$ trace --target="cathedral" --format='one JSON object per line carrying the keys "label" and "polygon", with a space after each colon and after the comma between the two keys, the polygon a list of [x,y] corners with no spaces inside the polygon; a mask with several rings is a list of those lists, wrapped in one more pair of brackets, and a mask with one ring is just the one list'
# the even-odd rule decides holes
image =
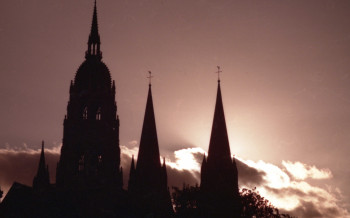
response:
{"label": "cathedral", "polygon": [[[124,172],[120,164],[119,130],[120,126],[115,97],[116,93],[115,83],[112,79],[108,68],[102,60],[101,44],[98,29],[97,9],[95,0],[92,23],[85,54],[85,59],[76,72],[74,80],[70,81],[69,99],[63,125],[63,140],[60,157],[56,170],[56,184],[51,184],[49,178],[49,171],[45,161],[44,144],[43,141],[38,168],[31,187],[15,182],[0,205],[0,217],[7,217],[156,217],[163,218],[176,216],[172,203],[167,178],[167,169],[165,159],[161,162],[159,148],[152,94],[152,86],[149,82],[147,99],[138,155],[136,160],[132,156],[130,172]],[[220,80],[218,80],[217,96],[209,146],[208,157],[204,156],[201,169],[200,198],[198,204],[202,217],[239,217],[240,211],[240,204],[238,188],[238,174],[235,159],[231,157],[220,86]],[[129,173],[128,190],[123,189],[123,173]]]}

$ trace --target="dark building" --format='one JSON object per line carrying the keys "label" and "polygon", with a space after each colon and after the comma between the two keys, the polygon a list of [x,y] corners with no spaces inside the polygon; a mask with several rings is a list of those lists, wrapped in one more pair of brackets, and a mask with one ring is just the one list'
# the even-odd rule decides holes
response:
{"label": "dark building", "polygon": [[0,207],[0,217],[132,217],[134,212],[130,210],[130,200],[126,191],[122,189],[122,170],[120,166],[119,127],[119,120],[116,114],[117,110],[115,98],[115,82],[111,80],[109,69],[102,61],[102,53],[100,49],[100,38],[98,30],[96,0],[95,2],[91,30],[88,41],[88,46],[85,56],[85,60],[78,69],[74,79],[71,83],[69,92],[70,96],[64,121],[63,142],[60,159],[57,165],[56,178],[56,184],[50,184],[48,168],[45,162],[44,145],[41,152],[38,170],[33,182],[33,188],[16,183],[12,186]]}
{"label": "dark building", "polygon": [[56,182],[58,187],[63,188],[107,186],[122,187],[122,171],[120,167],[119,126],[119,120],[116,114],[117,110],[115,99],[115,85],[114,81],[112,82],[109,70],[105,64],[101,61],[102,57],[102,53],[100,50],[100,38],[98,30],[96,2],[95,1],[91,30],[88,41],[88,48],[85,55],[85,60],[79,68],[70,86],[70,96],[67,108],[67,114],[64,120],[64,126],[63,145],[61,151],[61,156],[57,167]]}
{"label": "dark building", "polygon": [[151,88],[151,83],[149,87],[145,113],[137,161],[136,168],[135,167],[134,157],[132,157],[128,187],[129,193],[134,202],[135,209],[137,210],[140,217],[169,217],[173,215],[173,213],[170,195],[167,185],[167,173],[166,171],[165,158],[161,166],[157,134]]}
{"label": "dark building", "polygon": [[201,168],[201,182],[200,186],[201,194],[200,208],[204,217],[240,217],[240,201],[238,185],[238,173],[235,158],[232,159],[229,144],[224,112],[221,93],[220,80],[218,80],[218,85],[216,102],[213,122],[209,147],[208,157],[204,156]]}

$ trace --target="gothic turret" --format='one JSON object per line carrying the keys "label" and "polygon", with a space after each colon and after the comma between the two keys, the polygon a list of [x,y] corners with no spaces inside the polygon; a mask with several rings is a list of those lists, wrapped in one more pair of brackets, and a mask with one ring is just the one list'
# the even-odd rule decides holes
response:
{"label": "gothic turret", "polygon": [[134,155],[132,155],[132,159],[130,168],[129,177],[128,188],[129,192],[133,192],[134,191],[133,189],[135,186],[136,174],[135,163],[134,159]]}
{"label": "gothic turret", "polygon": [[208,154],[207,159],[204,155],[201,171],[201,188],[202,198],[200,204],[201,209],[210,217],[240,217],[240,202],[238,188],[238,178],[237,167],[234,159],[232,160],[231,155],[225,119],[220,86],[220,80],[218,80],[218,85],[215,109]]}
{"label": "gothic turret", "polygon": [[71,187],[88,188],[105,187],[109,186],[122,188],[122,171],[120,167],[119,126],[119,119],[117,115],[117,108],[115,98],[115,82],[111,80],[110,72],[106,65],[101,61],[102,57],[100,49],[100,37],[98,32],[97,13],[96,1],[95,0],[91,30],[89,35],[88,46],[84,61],[76,72],[75,79],[71,83],[69,92],[70,96],[67,108],[67,114],[64,120],[64,128],[63,143],[61,151],[61,156],[57,168],[57,173],[56,178],[58,187]]}
{"label": "gothic turret", "polygon": [[37,191],[43,191],[50,187],[50,183],[48,166],[45,161],[44,146],[44,141],[42,141],[42,146],[40,158],[37,173],[33,180],[33,189]]}
{"label": "gothic turret", "polygon": [[167,186],[167,180],[165,161],[162,167],[161,165],[158,142],[152,96],[151,85],[149,85],[148,94],[144,119],[137,162],[135,170],[133,170],[133,158],[131,166],[129,185],[129,193],[134,197],[135,201],[136,209],[140,212],[139,216],[143,217],[151,215],[157,217],[170,217],[173,213],[170,199],[170,195]]}
{"label": "gothic turret", "polygon": [[88,49],[86,53],[86,58],[96,57],[96,58],[100,59],[102,58],[102,54],[100,50],[100,37],[98,31],[97,13],[96,0],[95,0],[93,16],[92,22],[91,29],[88,41]]}

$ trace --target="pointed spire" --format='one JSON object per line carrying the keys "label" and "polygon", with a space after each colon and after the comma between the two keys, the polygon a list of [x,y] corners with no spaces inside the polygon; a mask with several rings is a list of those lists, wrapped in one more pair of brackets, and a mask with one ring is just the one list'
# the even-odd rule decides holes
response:
{"label": "pointed spire", "polygon": [[134,156],[133,154],[132,156],[132,160],[130,170],[130,174],[132,170],[133,172],[135,169]]}
{"label": "pointed spire", "polygon": [[151,87],[149,85],[148,95],[143,125],[141,137],[137,163],[136,168],[137,170],[141,168],[153,168],[155,167],[160,168],[159,150],[157,134],[155,119],[152,96]]}
{"label": "pointed spire", "polygon": [[166,168],[166,164],[165,157],[163,157],[163,166],[161,167]]}
{"label": "pointed spire", "polygon": [[33,184],[33,188],[37,190],[47,188],[49,185],[49,177],[48,164],[47,166],[45,162],[44,147],[44,141],[42,141],[42,147],[41,152],[38,169],[36,176],[34,177]]}
{"label": "pointed spire", "polygon": [[94,9],[92,22],[91,29],[88,42],[88,50],[86,56],[87,57],[89,57],[93,55],[97,56],[98,58],[102,58],[102,56],[100,50],[100,38],[98,30],[97,11],[96,0],[95,0],[94,5]]}
{"label": "pointed spire", "polygon": [[40,159],[39,164],[38,172],[46,169],[45,157],[44,152],[44,141],[42,141],[42,146]]}
{"label": "pointed spire", "polygon": [[96,0],[95,0],[94,7],[93,17],[92,22],[91,29],[89,37],[89,43],[100,44],[100,37],[98,31],[98,26],[97,15],[97,11]]}
{"label": "pointed spire", "polygon": [[218,85],[216,102],[213,122],[211,134],[210,142],[209,146],[208,159],[227,159],[231,161],[231,156],[228,137],[226,125],[224,112],[220,85],[220,80],[218,80]]}
{"label": "pointed spire", "polygon": [[152,73],[151,71],[148,71],[149,75],[147,78],[149,79],[149,86],[151,86],[151,82],[152,78],[153,78]]}
{"label": "pointed spire", "polygon": [[136,181],[135,175],[136,177],[135,172],[136,171],[135,168],[134,155],[132,155],[132,159],[130,169],[129,177],[128,186],[128,190],[132,192],[135,190],[135,179]]}
{"label": "pointed spire", "polygon": [[164,189],[167,189],[167,175],[166,164],[165,157],[163,157],[162,173],[163,180],[162,185],[164,185]]}

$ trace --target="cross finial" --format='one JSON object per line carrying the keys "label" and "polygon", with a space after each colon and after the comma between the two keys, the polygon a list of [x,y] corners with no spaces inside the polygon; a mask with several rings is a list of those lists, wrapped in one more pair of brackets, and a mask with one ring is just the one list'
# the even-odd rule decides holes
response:
{"label": "cross finial", "polygon": [[153,78],[152,73],[151,71],[148,71],[149,75],[147,78],[149,79],[149,84],[151,87],[151,79]]}
{"label": "cross finial", "polygon": [[220,74],[222,71],[220,67],[221,66],[217,66],[218,71],[214,73],[217,73],[218,75],[218,82],[220,82]]}

